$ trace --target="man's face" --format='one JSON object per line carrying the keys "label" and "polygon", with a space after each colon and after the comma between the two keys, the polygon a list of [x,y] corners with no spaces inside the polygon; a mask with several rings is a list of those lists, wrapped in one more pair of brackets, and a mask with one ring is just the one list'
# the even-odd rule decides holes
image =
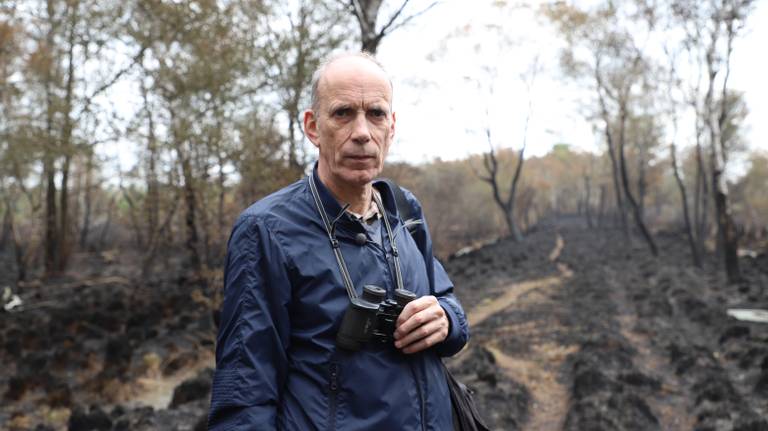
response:
{"label": "man's face", "polygon": [[385,74],[373,63],[363,58],[350,57],[339,59],[328,65],[318,85],[318,106],[316,111],[306,111],[304,118],[305,132],[312,143],[319,148],[320,156],[318,167],[320,178],[332,188],[360,187],[370,182],[381,172],[395,129],[395,117],[391,110],[391,86]]}

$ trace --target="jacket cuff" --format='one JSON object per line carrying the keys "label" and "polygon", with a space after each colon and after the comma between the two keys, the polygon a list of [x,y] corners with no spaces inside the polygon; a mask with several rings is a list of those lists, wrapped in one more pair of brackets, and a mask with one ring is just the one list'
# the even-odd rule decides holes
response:
{"label": "jacket cuff", "polygon": [[230,431],[251,430],[255,424],[261,424],[270,429],[276,429],[276,405],[268,401],[264,402],[249,396],[255,392],[245,384],[241,373],[234,369],[219,369],[214,372],[212,387],[212,400],[208,418],[207,429],[211,431]]}
{"label": "jacket cuff", "polygon": [[469,336],[467,324],[463,311],[456,309],[456,305],[450,299],[439,297],[438,300],[445,312],[449,322],[449,331],[447,337],[440,343],[434,347],[439,356],[447,357],[458,353],[464,346],[468,340]]}

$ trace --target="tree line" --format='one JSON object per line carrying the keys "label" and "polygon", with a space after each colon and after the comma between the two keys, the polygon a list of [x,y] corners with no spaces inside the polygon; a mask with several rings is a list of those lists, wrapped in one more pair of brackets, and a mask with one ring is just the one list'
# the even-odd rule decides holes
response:
{"label": "tree line", "polygon": [[[0,247],[14,256],[18,280],[61,274],[69,268],[74,254],[115,249],[134,252],[144,275],[160,269],[168,256],[184,255],[185,265],[195,271],[220,267],[231,222],[238,212],[255,200],[301,177],[311,162],[299,120],[307,104],[311,74],[326,55],[336,50],[364,48],[374,53],[390,33],[439,9],[439,2],[302,0],[295,2],[232,0],[169,1],[165,0],[36,0],[3,2],[0,9],[0,193],[2,197]],[[577,214],[588,227],[618,226],[628,238],[638,233],[654,254],[662,253],[653,236],[661,228],[684,226],[695,265],[702,266],[702,255],[713,251],[722,257],[730,279],[738,279],[738,240],[764,236],[768,215],[768,155],[758,152],[748,153],[742,125],[749,111],[742,94],[730,88],[731,53],[753,6],[751,1],[733,0],[651,2],[628,0],[603,2],[584,9],[560,1],[544,5],[539,12],[562,38],[561,78],[591,89],[588,118],[605,151],[598,155],[576,151],[564,142],[542,157],[526,156],[527,129],[517,149],[495,147],[489,127],[478,143],[489,151],[460,161],[435,161],[418,165],[391,163],[384,173],[416,192],[424,204],[438,253],[443,256],[506,233],[519,240],[539,222],[553,216]],[[727,177],[734,156],[749,157],[745,175]],[[526,85],[533,86],[537,68],[525,76]]]}
{"label": "tree line", "polygon": [[[3,2],[0,6],[0,169],[0,192],[3,197],[3,246],[12,245],[20,280],[41,266],[46,277],[65,272],[73,252],[130,244],[140,251],[144,272],[149,271],[158,254],[169,245],[184,245],[190,267],[197,270],[220,262],[232,212],[301,175],[309,161],[298,119],[307,101],[310,76],[324,57],[334,50],[364,48],[374,53],[383,37],[432,8],[415,9],[405,0],[382,10],[382,0],[318,1],[203,0],[185,1],[147,0],[39,0]],[[106,147],[118,148],[117,154],[107,155]]]}

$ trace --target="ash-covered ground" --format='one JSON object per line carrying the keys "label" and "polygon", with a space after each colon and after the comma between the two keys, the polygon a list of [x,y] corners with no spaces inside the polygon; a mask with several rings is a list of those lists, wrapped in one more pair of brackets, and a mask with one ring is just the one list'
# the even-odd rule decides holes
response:
{"label": "ash-covered ground", "polygon": [[[589,230],[570,224],[541,226],[520,244],[505,239],[445,262],[471,322],[472,338],[464,352],[446,361],[457,377],[475,391],[475,399],[489,426],[495,430],[768,430],[768,324],[739,321],[727,315],[728,308],[768,309],[768,255],[764,248],[740,259],[745,281],[729,285],[712,259],[705,270],[692,269],[683,236],[658,234],[661,256],[654,259],[639,240],[627,241],[619,231]],[[21,311],[0,314],[0,430],[205,430],[215,333],[212,293],[204,282],[181,277],[139,281],[122,269],[127,262],[102,256],[81,263],[90,270],[41,285],[24,286]]]}
{"label": "ash-covered ground", "polygon": [[707,261],[710,271],[692,269],[684,236],[659,234],[661,257],[653,258],[640,240],[627,241],[619,231],[603,231],[555,225],[530,234],[522,244],[502,241],[451,261],[447,265],[471,320],[473,336],[469,348],[448,363],[476,392],[476,399],[493,430],[691,430],[744,431],[768,430],[768,323],[740,322],[726,315],[729,308],[768,309],[768,256],[765,249],[740,259],[745,281],[734,285],[726,283],[714,260]]}

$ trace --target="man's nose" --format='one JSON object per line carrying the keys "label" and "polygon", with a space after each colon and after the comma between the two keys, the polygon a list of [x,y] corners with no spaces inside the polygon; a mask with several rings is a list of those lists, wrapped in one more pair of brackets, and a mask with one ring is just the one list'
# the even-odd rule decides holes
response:
{"label": "man's nose", "polygon": [[353,128],[351,138],[354,142],[360,144],[364,144],[368,142],[371,138],[369,125],[366,117],[365,112],[358,112],[354,120],[353,124]]}

